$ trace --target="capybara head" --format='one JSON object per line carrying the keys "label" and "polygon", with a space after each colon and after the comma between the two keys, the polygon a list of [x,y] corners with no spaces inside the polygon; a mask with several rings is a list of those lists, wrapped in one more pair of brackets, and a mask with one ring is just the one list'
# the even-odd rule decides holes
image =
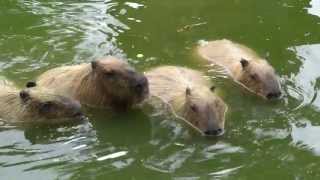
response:
{"label": "capybara head", "polygon": [[84,115],[82,114],[81,107],[80,103],[78,101],[68,98],[50,93],[43,89],[33,88],[27,88],[20,91],[19,96],[22,104],[24,108],[23,109],[30,117],[25,118],[31,118],[37,121],[41,121],[45,123],[50,123],[67,122],[75,120],[80,120],[84,119]]}
{"label": "capybara head", "polygon": [[204,135],[211,136],[218,136],[224,134],[225,114],[227,108],[224,102],[217,96],[211,92],[214,88],[209,89],[200,88],[202,89],[192,89],[188,87],[185,93],[186,97],[185,108],[185,112],[184,116],[191,124],[199,129]]}
{"label": "capybara head", "polygon": [[118,102],[114,102],[120,104],[127,105],[139,103],[143,101],[147,97],[149,93],[148,81],[144,74],[138,72],[126,62],[113,57],[107,57],[107,58],[91,62],[92,69],[95,77],[98,78],[98,82],[101,82],[103,89],[116,98]]}
{"label": "capybara head", "polygon": [[277,75],[275,73],[273,68],[267,63],[263,61],[249,61],[245,59],[241,59],[240,61],[242,69],[238,80],[245,86],[250,90],[259,95],[267,99],[271,99],[278,98],[281,96],[281,91],[280,86]]}

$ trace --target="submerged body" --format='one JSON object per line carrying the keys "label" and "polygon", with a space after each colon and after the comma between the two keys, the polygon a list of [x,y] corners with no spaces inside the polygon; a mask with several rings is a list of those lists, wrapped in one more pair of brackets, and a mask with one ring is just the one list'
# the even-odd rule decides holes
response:
{"label": "submerged body", "polygon": [[142,102],[148,95],[148,83],[145,76],[135,71],[130,65],[123,61],[113,57],[106,57],[106,58],[90,63],[85,63],[78,65],[59,67],[48,71],[44,73],[38,78],[37,83],[38,86],[45,87],[53,90],[58,94],[78,100],[83,104],[96,107],[108,107],[124,109],[138,103]]}
{"label": "submerged body", "polygon": [[77,120],[82,120],[84,117],[81,111],[81,106],[79,102],[66,98],[62,96],[55,95],[44,89],[30,89],[18,90],[12,83],[4,81],[0,83],[0,118],[4,120],[12,123],[25,122],[29,122],[54,123],[69,122]]}
{"label": "submerged body", "polygon": [[235,43],[229,40],[221,40],[211,41],[204,43],[197,48],[197,53],[204,59],[209,62],[220,66],[224,68],[232,79],[237,82],[244,86],[248,90],[268,99],[277,98],[281,95],[280,85],[276,74],[272,66],[264,59],[260,57],[252,50],[240,44]]}
{"label": "submerged body", "polygon": [[214,88],[210,88],[210,83],[200,72],[186,68],[171,66],[163,66],[151,70],[146,73],[149,82],[150,92],[150,98],[149,103],[153,105],[153,98],[159,98],[164,103],[171,107],[175,114],[176,114],[184,119],[198,129],[205,135],[223,135],[225,119],[225,112],[227,111],[227,107],[221,98],[220,98],[212,92]]}

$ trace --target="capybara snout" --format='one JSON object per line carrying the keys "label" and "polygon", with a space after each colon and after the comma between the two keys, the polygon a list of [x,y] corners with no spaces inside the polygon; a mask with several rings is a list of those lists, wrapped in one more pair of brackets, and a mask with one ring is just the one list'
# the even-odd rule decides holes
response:
{"label": "capybara snout", "polygon": [[132,86],[133,90],[137,93],[140,98],[142,98],[149,94],[148,82],[147,78],[143,75],[142,74],[138,74],[135,78],[135,79],[132,84]]}
{"label": "capybara snout", "polygon": [[71,117],[74,117],[78,119],[83,119],[85,116],[82,111],[81,109],[81,105],[79,101],[62,101],[65,102],[64,105],[70,114]]}
{"label": "capybara snout", "polygon": [[276,99],[280,97],[281,95],[281,91],[276,91],[278,92],[271,92],[267,94],[266,98],[269,99]]}

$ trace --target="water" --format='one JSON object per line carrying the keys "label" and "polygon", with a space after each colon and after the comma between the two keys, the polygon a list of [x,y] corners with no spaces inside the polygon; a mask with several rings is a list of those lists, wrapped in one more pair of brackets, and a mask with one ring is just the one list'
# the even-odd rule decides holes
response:
{"label": "water", "polygon": [[125,114],[117,114],[100,110],[86,109],[91,123],[57,126],[14,126],[1,122],[0,131],[0,179],[178,179],[319,179],[320,135],[320,100],[319,96],[320,38],[320,5],[318,0],[271,0],[267,1],[245,0],[224,1],[220,0],[168,0],[134,1],[112,0],[79,1],[3,0],[0,4],[0,74],[22,86],[27,80],[34,79],[43,72],[51,68],[63,65],[86,62],[105,55],[112,55],[129,59],[130,63],[138,69],[144,71],[151,67],[168,64],[186,66],[204,71],[209,70],[197,61],[193,53],[193,47],[201,40],[228,38],[251,47],[272,64],[280,76],[285,96],[279,101],[267,102],[241,90],[231,82],[222,78],[213,78],[229,107],[226,125],[226,134],[218,138],[203,138],[182,123],[163,115],[135,109]]}

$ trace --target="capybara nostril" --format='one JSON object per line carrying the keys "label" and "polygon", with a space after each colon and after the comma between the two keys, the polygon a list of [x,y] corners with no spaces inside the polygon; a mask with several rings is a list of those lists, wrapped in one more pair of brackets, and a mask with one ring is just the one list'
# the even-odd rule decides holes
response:
{"label": "capybara nostril", "polygon": [[210,130],[205,131],[204,134],[208,136],[218,136],[223,134],[223,129],[219,128],[218,129]]}
{"label": "capybara nostril", "polygon": [[85,115],[81,112],[76,112],[74,115],[75,118],[80,120],[84,120],[85,119]]}
{"label": "capybara nostril", "polygon": [[208,130],[203,133],[206,135],[211,135],[211,131]]}
{"label": "capybara nostril", "polygon": [[143,90],[143,85],[140,83],[136,85],[135,88],[136,92],[141,93]]}
{"label": "capybara nostril", "polygon": [[274,93],[268,93],[266,97],[268,98],[266,99],[270,99],[279,98],[281,96],[281,92],[276,92]]}
{"label": "capybara nostril", "polygon": [[221,135],[223,133],[223,129],[219,128],[215,130],[216,134],[217,135]]}
{"label": "capybara nostril", "polygon": [[143,76],[143,77],[139,79],[137,83],[134,87],[136,91],[136,92],[141,93],[143,93],[145,88],[147,88],[148,84],[148,82],[147,78]]}

